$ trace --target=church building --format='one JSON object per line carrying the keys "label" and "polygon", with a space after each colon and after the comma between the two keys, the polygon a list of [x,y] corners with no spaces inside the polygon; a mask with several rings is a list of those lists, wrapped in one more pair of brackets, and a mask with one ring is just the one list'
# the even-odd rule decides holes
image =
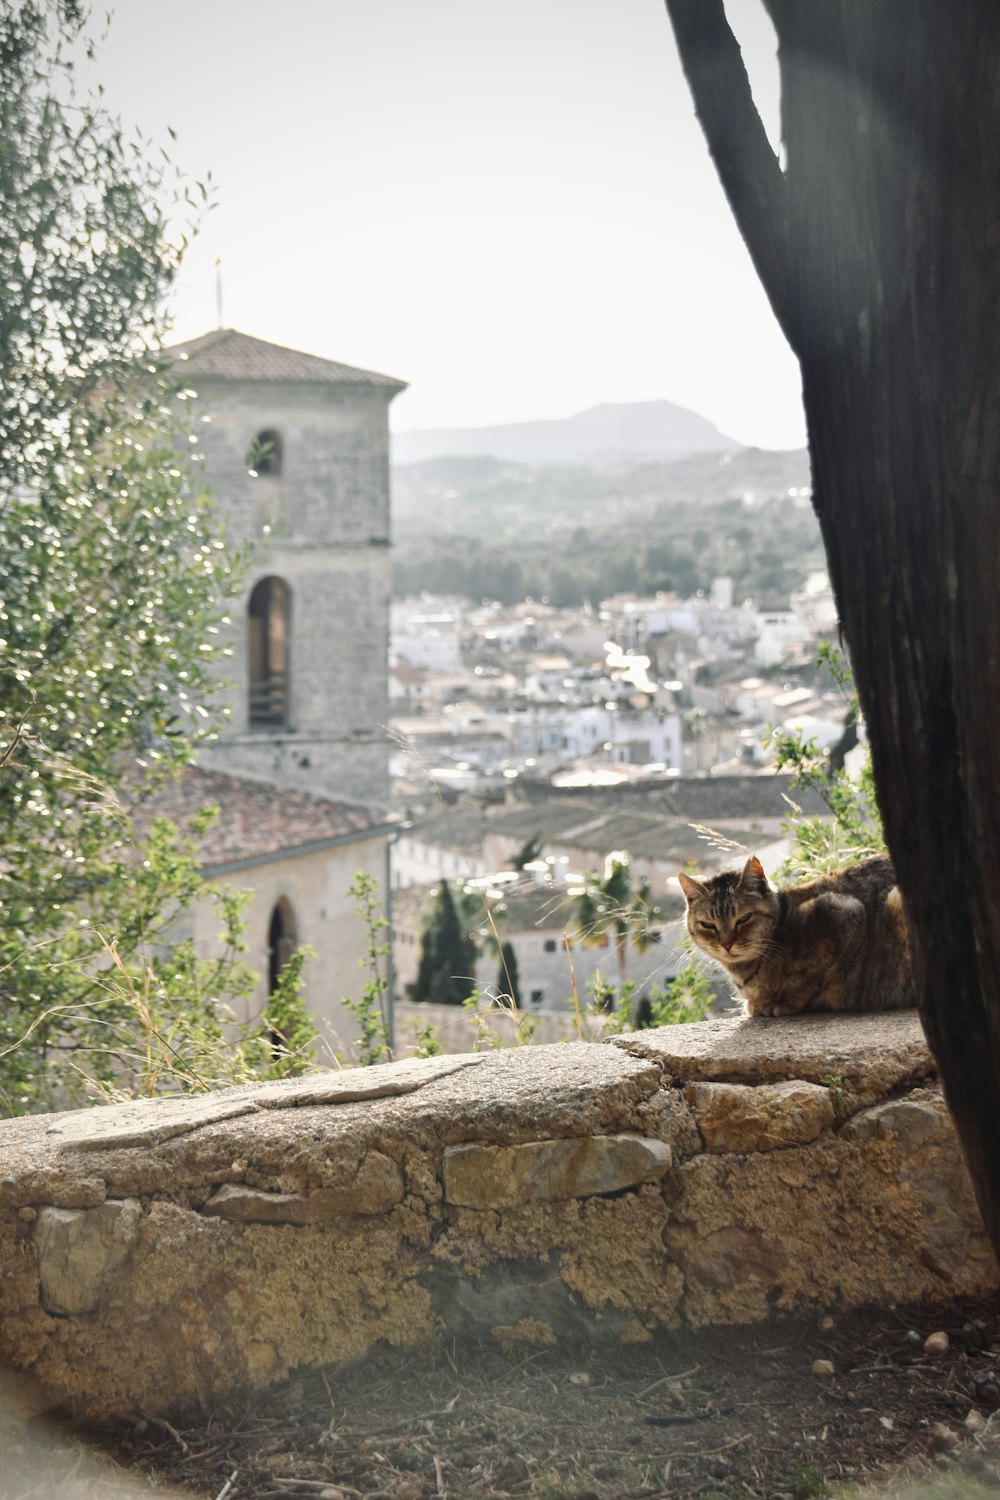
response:
{"label": "church building", "polygon": [[[316,951],[305,970],[306,999],[333,1047],[342,1050],[357,1030],[340,999],[358,993],[367,976],[358,967],[369,942],[347,890],[356,871],[368,874],[388,893],[388,854],[395,823],[388,811],[388,637],[390,592],[389,403],[406,385],[399,380],[257,339],[232,329],[219,329],[170,348],[195,416],[201,479],[212,492],[230,546],[249,557],[240,598],[230,606],[230,657],[220,666],[228,691],[229,718],[215,744],[199,751],[199,765],[157,801],[179,822],[207,801],[220,807],[220,819],[202,844],[203,872],[210,881],[249,890],[247,957],[261,976],[250,1014],[259,1014],[287,956],[300,944]],[[216,940],[208,909],[192,912],[193,935],[201,952],[210,953]]]}

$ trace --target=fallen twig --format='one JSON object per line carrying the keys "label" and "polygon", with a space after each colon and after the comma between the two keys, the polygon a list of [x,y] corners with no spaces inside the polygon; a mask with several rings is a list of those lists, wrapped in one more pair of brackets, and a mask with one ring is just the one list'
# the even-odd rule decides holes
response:
{"label": "fallen twig", "polygon": [[158,1416],[154,1416],[148,1419],[163,1429],[176,1443],[185,1457],[190,1454],[190,1449],[188,1444],[182,1436],[180,1432],[165,1419]]}
{"label": "fallen twig", "polygon": [[234,1469],[217,1496],[215,1500],[227,1500],[231,1494],[238,1476],[239,1470]]}
{"label": "fallen twig", "polygon": [[696,1365],[689,1370],[665,1375],[638,1393],[635,1399],[640,1400],[666,1383],[676,1382],[691,1377],[701,1369],[700,1365]]}

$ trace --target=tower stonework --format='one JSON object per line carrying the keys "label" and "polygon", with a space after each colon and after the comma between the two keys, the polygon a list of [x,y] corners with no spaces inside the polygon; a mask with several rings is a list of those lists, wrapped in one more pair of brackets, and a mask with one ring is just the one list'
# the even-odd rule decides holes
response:
{"label": "tower stonework", "polygon": [[205,484],[212,490],[230,546],[250,554],[242,592],[230,605],[232,658],[225,665],[232,713],[216,745],[202,755],[207,766],[343,800],[380,804],[388,802],[388,628],[390,596],[388,406],[404,382],[249,337],[235,330],[221,329],[170,349],[202,420],[196,424]]}

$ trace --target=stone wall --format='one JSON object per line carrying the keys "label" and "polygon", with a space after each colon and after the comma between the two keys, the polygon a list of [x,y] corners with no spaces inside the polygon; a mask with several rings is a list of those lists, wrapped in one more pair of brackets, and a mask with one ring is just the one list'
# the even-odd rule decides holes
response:
{"label": "stone wall", "polygon": [[683,1324],[750,1322],[783,1310],[936,1299],[995,1290],[997,1274],[916,1016],[815,1016],[783,1021],[723,1019],[614,1039],[399,1063],[193,1097],[143,1102],[0,1123],[0,1360],[33,1373],[54,1393],[92,1412],[173,1410],[241,1388],[266,1386],[296,1367],[357,1359],[382,1339],[401,1346],[506,1328],[564,1340],[639,1341]]}

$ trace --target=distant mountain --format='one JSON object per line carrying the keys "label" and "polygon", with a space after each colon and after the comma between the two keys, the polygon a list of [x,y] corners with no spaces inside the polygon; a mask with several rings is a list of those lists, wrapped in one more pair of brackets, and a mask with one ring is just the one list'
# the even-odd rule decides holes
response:
{"label": "distant mountain", "polygon": [[393,464],[405,465],[442,457],[491,456],[500,460],[522,464],[631,463],[645,460],[676,459],[693,454],[735,452],[743,446],[719,431],[710,421],[687,409],[662,400],[642,403],[604,403],[565,419],[544,420],[480,428],[421,430],[393,434],[392,447]]}
{"label": "distant mountain", "polygon": [[532,465],[486,456],[447,456],[393,468],[393,514],[397,537],[434,534],[492,534],[498,527],[540,535],[559,525],[574,526],[603,520],[661,522],[674,505],[689,503],[707,504],[750,498],[755,504],[781,497],[806,507],[810,475],[809,457],[806,449],[777,451],[746,448],[735,451],[691,454],[671,459],[644,459]]}

